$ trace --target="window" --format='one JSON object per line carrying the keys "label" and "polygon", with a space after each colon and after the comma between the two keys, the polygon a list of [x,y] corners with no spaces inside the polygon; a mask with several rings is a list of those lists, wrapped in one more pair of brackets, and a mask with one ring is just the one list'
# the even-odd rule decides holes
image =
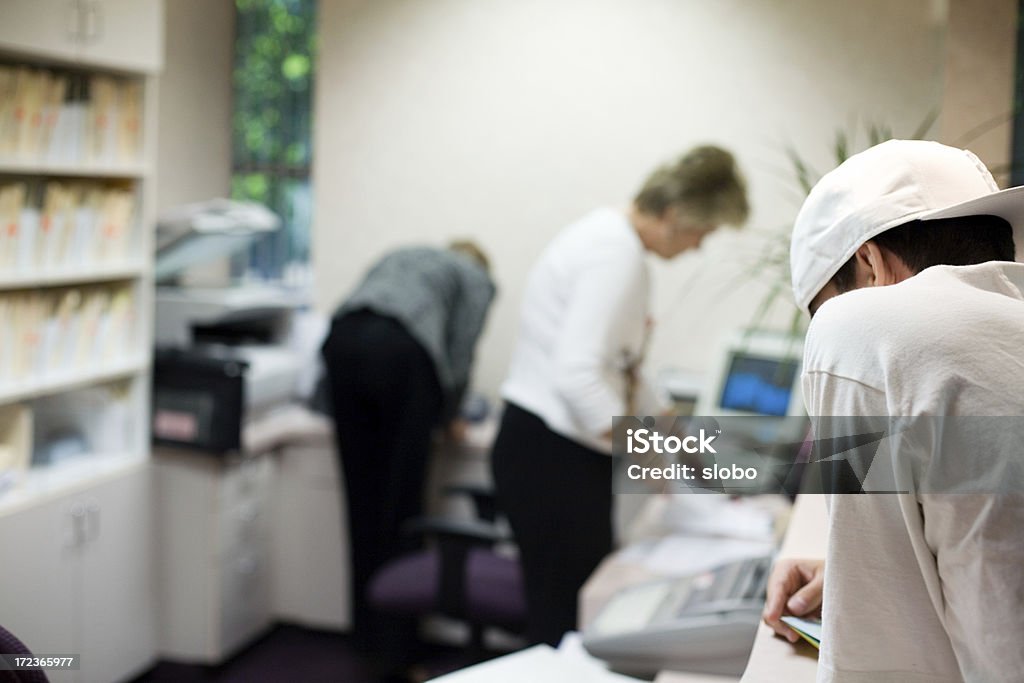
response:
{"label": "window", "polygon": [[315,20],[316,0],[236,0],[236,27],[233,78],[233,159],[231,192],[233,198],[260,202],[282,217],[282,229],[262,239],[232,263],[233,274],[278,281],[293,267],[308,264],[312,207],[311,164],[312,99],[316,45]]}

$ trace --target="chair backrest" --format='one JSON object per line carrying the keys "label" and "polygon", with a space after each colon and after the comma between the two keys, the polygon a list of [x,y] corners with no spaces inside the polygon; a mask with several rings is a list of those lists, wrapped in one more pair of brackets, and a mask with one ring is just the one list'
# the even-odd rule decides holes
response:
{"label": "chair backrest", "polygon": [[[21,670],[8,671],[0,670],[0,683],[48,683],[48,678],[42,670],[37,669]],[[10,655],[25,655],[29,656],[33,654],[25,644],[6,629],[0,626],[0,653]]]}

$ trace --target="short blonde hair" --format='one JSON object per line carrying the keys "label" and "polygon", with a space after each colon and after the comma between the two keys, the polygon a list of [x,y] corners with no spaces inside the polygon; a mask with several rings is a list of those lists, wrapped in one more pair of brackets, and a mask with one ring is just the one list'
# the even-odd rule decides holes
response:
{"label": "short blonde hair", "polygon": [[484,271],[490,273],[490,262],[488,257],[481,247],[474,241],[466,239],[458,239],[450,242],[448,246],[449,250],[465,255],[473,260],[484,269]]}
{"label": "short blonde hair", "polygon": [[634,199],[635,206],[642,212],[661,217],[669,209],[674,207],[685,215],[703,223],[740,225],[746,221],[749,213],[745,181],[731,153],[712,144],[693,148],[674,162],[659,167],[646,180]]}

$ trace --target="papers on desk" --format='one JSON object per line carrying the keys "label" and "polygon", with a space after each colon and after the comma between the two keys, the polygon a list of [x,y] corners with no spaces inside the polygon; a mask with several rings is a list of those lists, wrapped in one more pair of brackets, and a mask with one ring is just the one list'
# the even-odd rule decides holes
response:
{"label": "papers on desk", "polygon": [[556,650],[546,645],[540,645],[433,679],[430,683],[522,683],[526,681],[533,683],[565,683],[569,681],[576,683],[637,683],[641,680],[608,671],[597,661],[591,661],[570,651]]}
{"label": "papers on desk", "polygon": [[670,495],[663,512],[662,521],[664,528],[672,533],[700,536],[716,536],[740,539],[761,540],[771,539],[773,534],[773,516],[769,511],[745,499],[732,499],[724,495],[710,494]]}
{"label": "papers on desk", "polygon": [[733,561],[769,555],[774,549],[773,516],[768,509],[751,501],[712,494],[695,494],[651,498],[643,515],[648,539],[631,543],[619,551],[618,558],[622,561],[638,565],[659,576],[683,576],[702,572]]}
{"label": "papers on desk", "polygon": [[765,556],[772,553],[774,546],[771,541],[756,541],[752,540],[690,536],[669,536],[632,545],[621,551],[620,560],[637,564],[654,573],[666,576],[683,576],[699,573],[736,560]]}

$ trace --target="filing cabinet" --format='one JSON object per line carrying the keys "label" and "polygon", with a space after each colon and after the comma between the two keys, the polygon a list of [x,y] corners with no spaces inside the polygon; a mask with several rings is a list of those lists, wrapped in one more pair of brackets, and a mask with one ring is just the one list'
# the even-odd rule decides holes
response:
{"label": "filing cabinet", "polygon": [[158,649],[165,658],[214,664],[221,662],[266,630],[271,625],[270,550],[270,501],[274,462],[270,454],[222,458],[198,453],[158,449],[154,452],[157,526]]}

